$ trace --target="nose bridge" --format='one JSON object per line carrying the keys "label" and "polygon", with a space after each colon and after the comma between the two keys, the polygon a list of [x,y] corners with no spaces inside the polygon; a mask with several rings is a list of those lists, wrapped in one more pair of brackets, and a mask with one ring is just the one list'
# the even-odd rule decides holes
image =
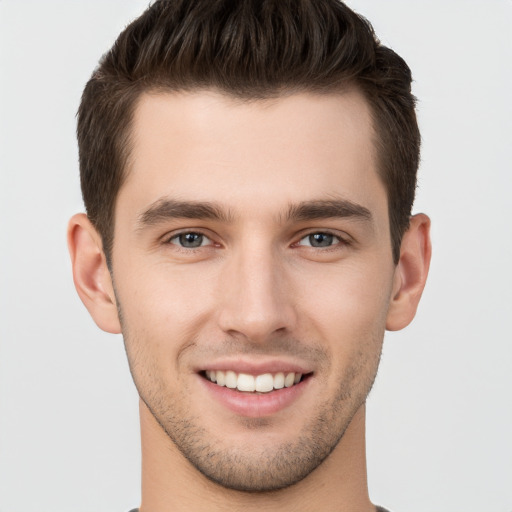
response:
{"label": "nose bridge", "polygon": [[270,243],[255,240],[251,240],[235,249],[229,260],[224,277],[226,285],[222,311],[220,316],[222,330],[232,333],[236,332],[255,342],[264,340],[274,332],[292,329],[294,319],[294,314],[288,291],[288,285],[281,257]]}

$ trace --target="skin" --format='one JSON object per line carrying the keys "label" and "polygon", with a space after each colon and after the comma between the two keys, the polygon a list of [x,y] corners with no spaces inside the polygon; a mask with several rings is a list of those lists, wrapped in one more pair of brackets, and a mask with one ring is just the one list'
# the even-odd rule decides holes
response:
{"label": "skin", "polygon": [[[393,264],[385,188],[377,174],[371,118],[367,104],[357,91],[326,95],[296,94],[272,100],[241,102],[212,91],[143,95],[136,109],[132,135],[132,147],[127,179],[119,192],[116,205],[112,274],[107,268],[99,236],[83,213],[71,218],[68,235],[76,288],[97,324],[108,332],[123,332],[131,371],[141,398],[140,408],[143,458],[141,512],[173,510],[275,510],[374,511],[367,492],[364,439],[365,401],[377,371],[385,329],[402,329],[413,319],[426,279],[430,258],[429,217],[416,215],[403,239],[399,264]],[[207,369],[271,368],[299,366],[309,376],[292,402],[273,413],[261,414],[257,406],[237,414],[218,399],[201,373]],[[183,247],[183,233],[196,233],[200,247]],[[197,203],[214,209],[197,209]]]}

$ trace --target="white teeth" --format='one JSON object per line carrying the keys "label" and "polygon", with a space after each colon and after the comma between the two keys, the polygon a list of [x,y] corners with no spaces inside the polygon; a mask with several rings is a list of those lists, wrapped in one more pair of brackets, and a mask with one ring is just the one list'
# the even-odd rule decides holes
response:
{"label": "white teeth", "polygon": [[207,370],[205,373],[207,378],[212,382],[216,383],[220,386],[225,386],[232,389],[237,389],[240,391],[265,393],[270,392],[274,389],[281,389],[284,387],[290,387],[300,382],[302,377],[302,373],[297,373],[291,372],[287,373],[279,372],[275,374],[268,373],[255,376],[242,373],[238,374],[231,370],[223,371]]}
{"label": "white teeth", "polygon": [[233,389],[237,388],[237,376],[235,372],[231,371],[226,371],[225,374],[225,383],[226,387]]}
{"label": "white teeth", "polygon": [[284,373],[280,372],[274,376],[274,386],[272,386],[276,389],[281,389],[284,387],[285,379]]}
{"label": "white teeth", "polygon": [[256,377],[255,382],[255,390],[259,392],[268,392],[273,390],[274,386],[274,380],[271,374],[264,374]]}
{"label": "white teeth", "polygon": [[216,374],[216,383],[220,386],[225,386],[225,373],[222,371],[217,371]]}
{"label": "white teeth", "polygon": [[241,373],[241,374],[238,375],[237,386],[236,386],[239,391],[242,391],[251,392],[255,391],[255,378],[251,375]]}
{"label": "white teeth", "polygon": [[285,387],[290,387],[294,384],[295,374],[293,373],[287,373],[285,377],[285,384],[284,382]]}

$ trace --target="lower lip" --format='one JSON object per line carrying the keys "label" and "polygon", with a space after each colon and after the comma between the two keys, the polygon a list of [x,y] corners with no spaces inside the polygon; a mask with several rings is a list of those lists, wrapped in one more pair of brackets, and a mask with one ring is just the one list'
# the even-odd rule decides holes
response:
{"label": "lower lip", "polygon": [[235,413],[242,416],[254,418],[269,416],[275,414],[288,407],[299,398],[306,388],[311,380],[310,377],[290,387],[272,391],[268,393],[260,394],[240,392],[236,390],[218,385],[202,377],[199,377],[207,389],[213,396],[213,397],[225,407]]}

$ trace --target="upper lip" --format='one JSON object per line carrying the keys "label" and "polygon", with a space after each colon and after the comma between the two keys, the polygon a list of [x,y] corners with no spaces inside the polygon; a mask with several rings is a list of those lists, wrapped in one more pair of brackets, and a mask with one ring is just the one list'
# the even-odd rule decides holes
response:
{"label": "upper lip", "polygon": [[311,373],[312,369],[307,365],[283,359],[264,359],[258,360],[242,358],[228,358],[224,359],[218,359],[198,367],[196,371],[200,372],[208,370],[221,371],[233,371],[236,373],[242,373],[256,376],[268,373],[274,374],[279,372],[288,373],[294,372],[304,374]]}

